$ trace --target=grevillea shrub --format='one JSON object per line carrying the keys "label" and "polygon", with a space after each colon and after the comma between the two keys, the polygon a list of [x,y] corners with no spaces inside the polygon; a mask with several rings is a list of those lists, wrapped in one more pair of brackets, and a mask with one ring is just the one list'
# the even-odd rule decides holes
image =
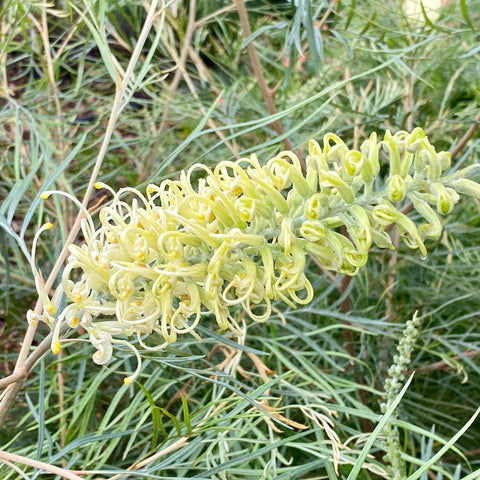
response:
{"label": "grevillea shrub", "polygon": [[[304,166],[292,151],[283,151],[262,165],[255,155],[235,161],[221,161],[212,169],[198,163],[182,173],[178,180],[165,180],[159,185],[149,185],[143,193],[134,188],[123,188],[116,192],[106,185],[97,182],[96,187],[109,190],[113,198],[98,214],[99,227],[86,210],[82,225],[84,244],[72,246],[59,291],[67,296],[68,304],[61,312],[57,312],[58,299],[48,299],[39,280],[37,284],[45,304],[42,318],[54,329],[52,351],[59,352],[61,324],[86,330],[96,351],[93,358],[97,364],[109,362],[115,344],[128,345],[139,356],[135,347],[126,340],[135,335],[143,349],[161,349],[186,333],[199,337],[195,330],[205,315],[214,315],[220,329],[240,330],[231,309],[238,305],[253,321],[262,322],[270,318],[273,301],[283,301],[291,307],[311,302],[314,292],[305,272],[307,256],[315,257],[324,268],[353,276],[366,264],[371,247],[395,249],[388,228],[396,224],[402,240],[410,249],[418,249],[423,257],[427,255],[426,240],[438,238],[442,230],[441,217],[451,212],[462,194],[480,198],[480,185],[463,177],[473,166],[449,175],[443,175],[450,166],[450,153],[436,151],[420,127],[410,132],[400,131],[392,135],[388,130],[381,141],[374,132],[357,150],[352,150],[334,133],[325,134],[322,146],[311,139]],[[39,320],[30,312],[29,321]],[[55,192],[44,192],[44,198]],[[402,210],[409,202],[412,208]]]}

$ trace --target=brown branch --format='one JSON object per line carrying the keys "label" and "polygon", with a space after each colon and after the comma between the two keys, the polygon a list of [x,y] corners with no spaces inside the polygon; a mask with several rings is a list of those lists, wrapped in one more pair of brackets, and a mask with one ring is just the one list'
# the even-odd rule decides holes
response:
{"label": "brown branch", "polygon": [[234,9],[236,5],[233,4],[220,8],[217,10],[196,21],[195,21],[194,25],[195,29],[201,27],[212,19],[213,19],[224,13],[226,13]]}
{"label": "brown branch", "polygon": [[170,110],[170,106],[181,79],[182,74],[185,70],[185,65],[188,54],[188,51],[195,27],[195,20],[196,0],[190,0],[189,5],[189,16],[182,48],[177,61],[177,68],[175,72],[174,77],[169,87],[166,95],[167,99],[167,102],[164,107],[162,114],[160,126],[156,134],[161,137],[161,134],[166,127],[167,118]]}
{"label": "brown branch", "polygon": [[27,358],[23,364],[10,375],[1,379],[0,380],[0,388],[6,387],[13,383],[18,382],[22,382],[25,380],[29,373],[37,362],[39,360],[43,357],[43,355],[49,351],[52,337],[52,333],[49,333]]}
{"label": "brown branch", "polygon": [[480,110],[476,116],[473,124],[469,128],[462,138],[459,141],[451,153],[451,158],[453,159],[461,152],[473,135],[478,128],[480,123]]}
{"label": "brown branch", "polygon": [[[196,0],[190,0],[189,11],[190,13],[180,53],[178,53],[168,40],[166,35],[162,32],[161,37],[165,47],[175,63],[176,67],[175,74],[168,88],[165,96],[166,100],[160,122],[160,127],[153,132],[156,139],[151,148],[151,153],[145,160],[141,166],[139,174],[139,179],[144,180],[157,154],[160,146],[164,140],[163,132],[169,126],[168,117],[174,96],[176,92],[182,77],[184,81],[196,102],[201,113],[206,117],[207,111],[198,94],[186,67],[187,56],[189,56],[195,65],[200,78],[209,84],[213,83],[212,76],[195,50],[192,46],[192,40],[195,29],[199,26],[195,20]],[[216,123],[209,117],[206,123],[223,142],[234,155],[238,154],[238,149],[235,141],[229,142],[226,138],[225,134],[222,130],[218,129]],[[171,22],[171,27],[181,38],[181,33],[178,26],[173,22]],[[221,93],[214,86],[212,89],[217,96]],[[220,14],[225,9],[221,9],[216,13]],[[153,25],[157,30],[161,25]],[[228,9],[234,8],[233,4]]]}
{"label": "brown branch", "polygon": [[0,450],[0,461],[19,463],[50,472],[54,474],[62,476],[64,478],[72,480],[84,480],[80,476],[69,470],[62,468],[37,460],[31,459],[27,457],[20,455]]}
{"label": "brown branch", "polygon": [[[442,370],[447,371],[452,368],[448,361],[449,360],[442,360],[432,364],[423,366],[414,370],[417,372],[425,372],[433,370]],[[467,357],[471,358],[480,355],[480,350],[467,350],[461,355],[456,355],[450,360],[455,360],[457,361],[462,359],[462,357]]]}
{"label": "brown branch", "polygon": [[[468,458],[469,457],[479,458],[476,456],[480,454],[480,448],[477,448],[477,449],[466,451],[463,452],[463,455]],[[453,461],[458,463],[460,455],[456,454],[454,454],[449,456],[443,457],[442,462],[444,463]]]}
{"label": "brown branch", "polygon": [[393,292],[392,288],[395,282],[396,269],[396,265],[398,258],[398,249],[400,236],[399,233],[398,226],[394,223],[391,235],[392,243],[396,249],[392,253],[388,265],[388,275],[386,287],[386,314],[389,321],[393,321]]}
{"label": "brown branch", "polygon": [[[355,357],[354,338],[353,331],[347,328],[343,330],[344,347],[347,352],[351,357]],[[353,304],[350,294],[347,294],[341,304],[341,309],[342,313],[347,314],[352,310]],[[350,284],[352,280],[352,277],[348,275],[344,275],[338,287],[339,294],[344,294]],[[343,323],[350,325],[352,323],[346,320],[343,320]]]}
{"label": "brown branch", "polygon": [[[264,99],[268,111],[270,115],[275,115],[277,112],[276,106],[274,100],[274,89],[269,88],[265,79],[263,72],[253,41],[250,41],[247,45],[247,49],[250,62],[260,90]],[[248,14],[246,9],[244,0],[233,0],[237,8],[244,39],[248,39],[251,35],[251,31],[249,23]],[[279,120],[276,120],[271,123],[272,128],[281,136],[285,133],[282,125]],[[284,138],[282,141],[287,150],[292,150],[292,144],[288,138]]]}

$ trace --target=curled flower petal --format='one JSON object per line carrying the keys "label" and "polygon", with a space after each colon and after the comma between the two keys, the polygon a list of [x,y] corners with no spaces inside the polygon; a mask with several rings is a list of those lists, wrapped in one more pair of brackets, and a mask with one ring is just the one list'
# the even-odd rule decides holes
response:
{"label": "curled flower petal", "polygon": [[302,237],[311,242],[316,242],[320,241],[325,238],[326,233],[325,232],[325,225],[323,225],[321,221],[315,221],[309,220],[311,221],[304,221],[300,228],[300,233]]}
{"label": "curled flower petal", "polygon": [[109,362],[112,356],[113,351],[112,342],[112,336],[108,333],[102,330],[94,329],[89,330],[89,337],[90,341],[97,351],[93,356],[94,362],[99,365],[103,365]]}
{"label": "curled flower petal", "polygon": [[375,205],[372,210],[372,215],[376,223],[380,225],[388,225],[393,223],[397,220],[398,213],[397,209],[393,205],[386,201],[379,205]]}

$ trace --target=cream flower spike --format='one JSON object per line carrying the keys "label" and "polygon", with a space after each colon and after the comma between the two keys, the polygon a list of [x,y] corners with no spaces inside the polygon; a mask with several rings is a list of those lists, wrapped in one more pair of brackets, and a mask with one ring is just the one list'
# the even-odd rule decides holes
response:
{"label": "cream flower spike", "polygon": [[[103,364],[109,361],[117,344],[132,350],[138,361],[136,372],[125,380],[128,385],[138,376],[141,366],[141,355],[130,339],[135,339],[139,349],[161,350],[188,333],[198,340],[197,326],[214,317],[219,328],[242,333],[235,316],[241,311],[254,322],[264,322],[271,316],[273,302],[281,301],[292,308],[310,303],[316,293],[306,274],[307,255],[313,256],[325,269],[354,276],[366,263],[372,247],[394,249],[387,227],[396,224],[407,247],[427,255],[428,240],[438,238],[442,227],[440,216],[450,213],[462,194],[480,198],[480,184],[463,177],[474,165],[445,177],[444,172],[450,165],[450,153],[436,151],[420,127],[410,132],[385,133],[383,140],[374,132],[361,145],[359,150],[352,149],[336,134],[326,133],[322,146],[314,140],[309,141],[305,173],[296,154],[285,150],[264,163],[254,155],[234,161],[220,160],[214,169],[198,163],[181,172],[177,180],[166,179],[158,185],[148,184],[145,194],[132,187],[123,187],[117,191],[99,181],[94,187],[107,190],[113,197],[99,212],[99,225],[96,229],[90,214],[75,198],[62,192],[43,192],[42,197],[57,193],[72,199],[85,215],[82,225],[84,244],[70,246],[70,255],[62,277],[63,290],[70,303],[59,316],[54,328],[53,351],[59,350],[61,323],[84,328],[97,351],[94,356],[95,363]],[[410,200],[417,216],[410,217],[401,211]],[[377,178],[381,171],[386,173],[385,178]]]}

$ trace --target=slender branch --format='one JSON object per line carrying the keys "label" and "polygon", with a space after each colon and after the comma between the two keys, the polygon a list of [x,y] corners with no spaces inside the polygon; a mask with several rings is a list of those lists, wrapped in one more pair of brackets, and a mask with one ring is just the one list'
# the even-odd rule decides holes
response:
{"label": "slender branch", "polygon": [[[442,360],[428,365],[424,365],[420,367],[415,370],[417,372],[426,372],[434,370],[448,370],[452,369],[451,364],[446,360]],[[454,360],[458,361],[462,359],[462,357],[467,357],[472,358],[480,355],[480,350],[472,350],[470,349],[465,351],[462,355],[456,355],[450,360]]]}
{"label": "slender branch", "polygon": [[38,361],[50,350],[50,346],[53,333],[51,331],[33,351],[24,362],[21,367],[17,369],[10,375],[4,378],[0,379],[0,388],[2,388],[18,381],[23,381],[28,375]]}
{"label": "slender branch", "polygon": [[[170,445],[159,451],[153,455],[130,466],[127,470],[136,470],[143,467],[148,464],[176,450],[185,446],[188,442],[187,437],[183,436]],[[118,480],[125,477],[128,474],[121,473],[114,476],[109,480]]]}
{"label": "slender branch", "polygon": [[[186,60],[182,58],[183,53],[186,52],[194,64],[201,79],[211,85],[214,92],[217,96],[220,95],[220,90],[214,86],[215,83],[211,74],[196,51],[192,46],[191,40],[193,33],[198,27],[197,22],[193,22],[194,17],[191,13],[187,26],[184,43],[180,57],[169,41],[164,40],[165,46],[177,66],[174,82],[177,74],[181,73],[186,84],[203,115],[207,115],[207,110],[201,101],[194,84],[185,66]],[[216,125],[212,118],[208,118],[207,124],[235,156],[239,151],[234,139],[232,143],[226,140],[226,135],[222,130],[218,130]],[[160,129],[155,133],[158,138],[157,144],[161,142],[163,137],[158,133],[162,131],[167,119],[166,111],[163,112]],[[171,27],[176,31],[178,36],[180,36],[178,23],[172,22]],[[154,154],[151,155],[146,164],[151,163],[158,148],[153,147]],[[173,91],[167,95],[170,100],[173,98]],[[195,13],[195,8],[190,7],[190,11]],[[168,111],[170,104],[166,103],[166,108]],[[224,9],[219,9],[218,14],[222,13]],[[235,8],[233,4],[226,9]]]}
{"label": "slender branch", "polygon": [[[167,126],[167,120],[174,94],[178,87],[181,77],[182,77],[195,100],[202,114],[206,115],[207,111],[202,103],[188,72],[186,66],[187,55],[191,57],[195,64],[198,72],[201,78],[208,82],[212,80],[210,73],[206,70],[200,58],[192,46],[192,39],[196,26],[195,18],[196,0],[190,0],[190,4],[189,9],[190,13],[180,54],[180,56],[172,46],[163,33],[161,38],[166,48],[176,65],[176,69],[174,77],[168,88],[166,95],[166,102],[162,114],[159,127],[154,133],[156,139],[151,148],[151,153],[143,163],[139,175],[140,181],[145,178],[148,171],[155,158],[158,153],[158,149],[164,139],[162,133]],[[216,128],[217,126],[213,120],[209,118],[206,123],[225,144],[234,155],[238,152],[235,144],[226,141],[226,136],[223,131]],[[172,28],[181,36],[177,26],[172,23]]]}
{"label": "slender branch", "polygon": [[236,5],[233,4],[220,8],[217,10],[196,21],[194,25],[196,29],[197,28],[198,28],[209,22],[210,20],[215,18],[224,13],[226,13],[234,9]]}
{"label": "slender branch", "polygon": [[[390,235],[392,240],[392,243],[395,248],[391,253],[390,259],[388,263],[388,276],[386,286],[385,288],[386,292],[386,297],[385,301],[386,305],[386,315],[389,321],[394,321],[393,302],[393,290],[392,288],[395,282],[396,270],[396,266],[398,258],[398,249],[400,238],[399,230],[396,224],[394,224]],[[412,206],[413,209],[413,203]]]}
{"label": "slender branch", "polygon": [[[363,104],[375,82],[372,78],[365,88],[361,93],[358,101],[357,110],[355,113],[353,140],[353,145],[354,149],[358,149],[359,140],[360,134],[360,130],[364,131],[363,127],[361,127],[362,123],[362,120],[360,116],[363,108]],[[346,85],[350,86],[352,85],[350,82]]]}
{"label": "slender branch", "polygon": [[[265,79],[259,59],[255,49],[254,43],[250,41],[247,46],[247,50],[252,68],[266,105],[268,111],[271,116],[277,113],[276,105],[274,101],[274,90],[269,88]],[[251,31],[249,23],[248,14],[246,9],[244,0],[234,0],[234,2],[237,7],[244,39],[248,39],[251,35]],[[284,130],[281,121],[277,120],[271,123],[272,128],[280,135],[284,135]],[[288,138],[284,138],[283,141],[284,145],[287,150],[292,150],[292,144]]]}
{"label": "slender branch", "polygon": [[478,128],[480,123],[480,110],[476,116],[474,121],[462,138],[459,141],[453,150],[452,150],[451,154],[452,160],[461,152],[473,135]]}
{"label": "slender branch", "polygon": [[0,461],[4,461],[8,464],[10,462],[20,463],[26,465],[44,470],[71,480],[83,480],[83,478],[77,475],[70,470],[62,468],[43,462],[36,460],[31,459],[27,457],[12,453],[0,450]]}
{"label": "slender branch", "polygon": [[173,79],[169,87],[166,95],[167,101],[162,112],[161,123],[157,133],[159,137],[166,127],[166,120],[169,113],[171,102],[173,99],[174,94],[179,84],[182,74],[185,70],[185,64],[188,54],[188,49],[190,45],[195,26],[195,20],[196,0],[190,0],[189,5],[189,16],[182,49],[177,64],[177,69]]}
{"label": "slender branch", "polygon": [[[95,183],[121,111],[128,84],[132,75],[154,20],[159,0],[153,0],[145,22],[123,78],[123,80],[117,71],[116,91],[111,114],[99,153],[90,178],[82,203],[86,208],[93,192]],[[79,212],[72,228],[45,284],[46,291],[50,291],[68,253],[68,248],[73,242],[80,228],[83,213]],[[20,389],[22,382],[21,378],[14,384],[8,386],[0,404],[0,428],[2,427]],[[24,365],[36,331],[36,326],[29,324],[13,373],[23,375]],[[43,305],[39,298],[35,307],[35,313],[41,314]]]}
{"label": "slender branch", "polygon": [[2,462],[13,470],[17,472],[20,476],[19,478],[22,478],[28,480],[28,478],[24,472],[15,464],[5,459],[3,459]]}

